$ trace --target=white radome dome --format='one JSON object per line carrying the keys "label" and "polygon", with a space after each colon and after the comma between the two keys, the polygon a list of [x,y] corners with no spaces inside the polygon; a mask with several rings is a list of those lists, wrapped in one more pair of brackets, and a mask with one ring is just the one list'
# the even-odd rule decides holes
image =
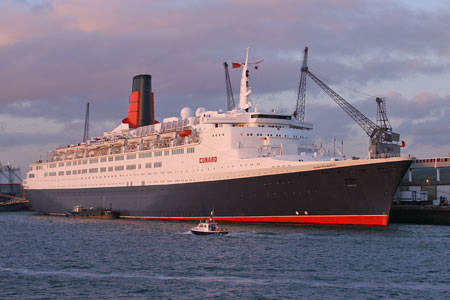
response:
{"label": "white radome dome", "polygon": [[181,110],[180,115],[182,119],[186,119],[189,118],[193,116],[193,112],[191,108],[187,107],[185,107]]}
{"label": "white radome dome", "polygon": [[195,114],[198,118],[202,113],[206,111],[207,110],[203,107],[199,107],[199,109],[198,107],[195,113]]}

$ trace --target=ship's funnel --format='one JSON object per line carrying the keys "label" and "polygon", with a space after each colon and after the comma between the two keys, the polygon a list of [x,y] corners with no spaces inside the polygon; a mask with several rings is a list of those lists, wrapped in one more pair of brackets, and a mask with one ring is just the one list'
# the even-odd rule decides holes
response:
{"label": "ship's funnel", "polygon": [[151,75],[143,74],[133,77],[132,89],[132,93],[130,95],[129,100],[128,117],[123,120],[123,123],[128,123],[130,128],[135,128],[148,125],[154,124],[154,103],[153,94],[151,88]]}

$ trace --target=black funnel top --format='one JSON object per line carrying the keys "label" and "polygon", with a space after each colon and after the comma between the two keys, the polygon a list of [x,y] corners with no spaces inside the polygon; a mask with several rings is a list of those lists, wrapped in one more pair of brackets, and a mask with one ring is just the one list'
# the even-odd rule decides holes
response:
{"label": "black funnel top", "polygon": [[153,124],[152,115],[153,117],[152,106],[152,98],[151,79],[151,75],[146,74],[142,74],[133,77],[132,92],[139,91],[139,106],[138,127],[139,127]]}

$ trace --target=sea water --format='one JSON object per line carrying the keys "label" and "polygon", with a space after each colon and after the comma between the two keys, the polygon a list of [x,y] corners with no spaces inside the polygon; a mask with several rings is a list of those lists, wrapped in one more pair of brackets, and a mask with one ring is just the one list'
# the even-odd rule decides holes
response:
{"label": "sea water", "polygon": [[0,213],[0,299],[450,299],[450,226],[392,224],[386,227],[356,226],[319,226],[224,224],[230,232],[227,236],[197,236],[188,232],[195,222],[85,219],[45,216],[29,212]]}

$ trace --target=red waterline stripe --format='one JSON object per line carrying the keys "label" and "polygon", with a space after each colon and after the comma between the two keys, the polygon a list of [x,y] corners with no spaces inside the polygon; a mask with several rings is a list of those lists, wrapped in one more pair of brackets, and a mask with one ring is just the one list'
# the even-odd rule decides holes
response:
{"label": "red waterline stripe", "polygon": [[[323,215],[319,216],[259,216],[237,217],[214,217],[215,221],[232,222],[241,222],[264,223],[284,223],[307,224],[337,224],[342,225],[346,224],[351,225],[381,225],[386,226],[388,222],[388,215],[336,215],[326,216]],[[209,218],[201,217],[151,217],[129,216],[120,216],[120,218],[129,219],[165,220],[188,220],[193,221],[206,220]]]}

